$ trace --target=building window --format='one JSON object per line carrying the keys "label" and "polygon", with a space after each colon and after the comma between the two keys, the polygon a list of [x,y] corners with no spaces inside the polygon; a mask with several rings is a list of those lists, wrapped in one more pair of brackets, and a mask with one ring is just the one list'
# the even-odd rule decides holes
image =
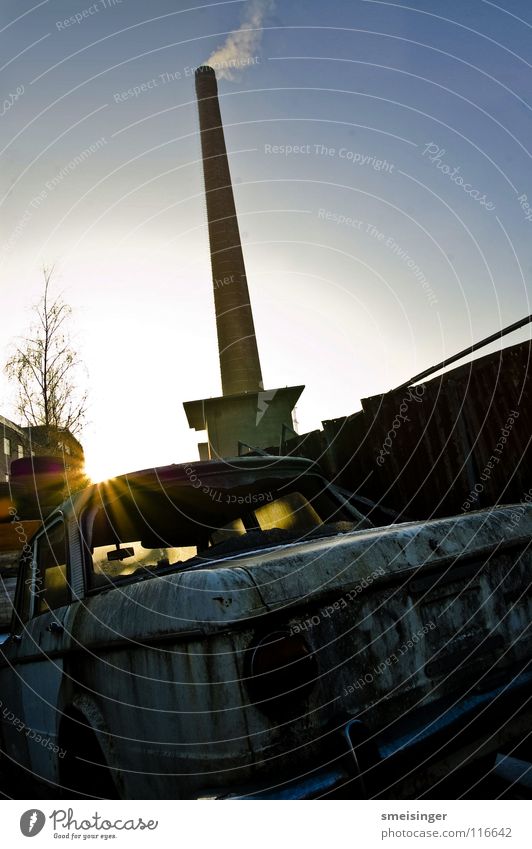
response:
{"label": "building window", "polygon": [[9,438],[5,437],[4,438],[3,442],[4,444],[4,454],[8,456],[12,455],[11,454],[11,446]]}
{"label": "building window", "polygon": [[22,459],[24,456],[24,450],[23,445],[19,443],[17,447],[17,453],[18,459]]}

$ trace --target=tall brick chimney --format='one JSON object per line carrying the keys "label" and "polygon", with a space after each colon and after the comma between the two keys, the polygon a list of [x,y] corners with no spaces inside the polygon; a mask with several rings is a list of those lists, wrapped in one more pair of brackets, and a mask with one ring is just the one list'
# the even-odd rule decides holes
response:
{"label": "tall brick chimney", "polygon": [[215,71],[210,66],[199,66],[195,75],[201,138],[216,319],[223,395],[229,395],[262,389],[262,376],[239,231],[220,109]]}
{"label": "tall brick chimney", "polygon": [[208,442],[198,444],[201,459],[237,456],[243,446],[282,451],[284,434],[293,432],[293,409],[304,387],[295,386],[264,390],[236,211],[220,110],[215,72],[210,66],[201,66],[196,70],[195,79],[199,115],[215,307],[223,396],[184,402],[184,408],[190,427],[198,431],[206,431]]}

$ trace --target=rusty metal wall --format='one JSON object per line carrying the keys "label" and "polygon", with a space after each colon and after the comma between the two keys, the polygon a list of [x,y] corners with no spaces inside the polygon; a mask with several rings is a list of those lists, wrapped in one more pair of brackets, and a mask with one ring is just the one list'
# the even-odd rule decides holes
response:
{"label": "rusty metal wall", "polygon": [[499,503],[508,503],[532,500],[531,441],[532,437],[531,378],[532,344],[527,342],[502,350],[462,366],[416,387],[405,388],[362,400],[362,410],[350,416],[323,423],[323,431],[305,435],[287,444],[285,450],[317,459],[330,477],[347,488],[400,512],[404,518],[423,518],[466,512]]}

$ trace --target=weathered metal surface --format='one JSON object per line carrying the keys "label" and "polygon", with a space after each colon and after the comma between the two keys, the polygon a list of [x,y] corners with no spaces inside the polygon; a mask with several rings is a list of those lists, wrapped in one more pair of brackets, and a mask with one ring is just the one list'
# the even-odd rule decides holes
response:
{"label": "weathered metal surface", "polygon": [[7,523],[0,523],[0,559],[4,554],[10,557],[14,554],[19,554],[23,547],[39,528],[42,522],[36,520],[28,521],[20,521],[15,511]]}
{"label": "weathered metal surface", "polygon": [[532,791],[532,763],[515,758],[498,754],[496,760],[494,773],[509,785],[519,785]]}
{"label": "weathered metal surface", "polygon": [[[527,505],[516,523],[509,507],[438,520],[353,531],[326,538],[229,555],[205,567],[165,573],[92,595],[31,619],[20,643],[4,646],[8,661],[0,668],[0,688],[13,715],[50,743],[36,746],[9,723],[3,725],[10,755],[49,781],[60,780],[61,759],[54,749],[62,745],[62,718],[76,711],[96,735],[121,795],[130,798],[185,798],[209,795],[270,794],[274,786],[285,784],[292,795],[311,793],[354,764],[345,736],[346,721],[356,719],[377,751],[399,752],[409,738],[403,723],[406,716],[414,729],[431,728],[425,712],[433,709],[444,734],[443,717],[464,714],[496,688],[517,680],[530,656],[529,624],[532,613],[530,589],[532,506]],[[250,651],[272,633],[301,637],[313,660],[314,677],[301,689],[294,669],[282,698],[256,699]],[[148,481],[179,478],[179,466],[127,478],[140,492]],[[81,570],[80,537],[73,534],[70,540],[71,561]],[[243,476],[252,480],[251,462],[267,467],[266,460],[242,460]],[[76,513],[82,517],[87,495],[78,497]],[[220,480],[235,482],[235,469],[224,475],[220,466]],[[111,505],[113,485],[99,490]],[[309,466],[292,462],[292,472]],[[67,518],[76,505],[64,506]]]}
{"label": "weathered metal surface", "polygon": [[[7,513],[8,522],[0,522],[0,630],[8,628],[10,623],[19,562],[23,546],[28,542],[39,527],[41,523],[37,521],[19,521],[17,515]],[[11,502],[9,509],[14,510]]]}
{"label": "weathered metal surface", "polygon": [[14,595],[17,581],[16,577],[4,577],[0,572],[0,630],[7,629],[9,626],[11,620]]}
{"label": "weathered metal surface", "polygon": [[[227,790],[227,782],[252,782],[258,763],[266,781],[274,775],[291,775],[296,751],[298,770],[327,763],[328,755],[319,744],[310,746],[346,714],[358,715],[373,732],[392,723],[407,710],[427,705],[451,691],[466,693],[472,684],[482,686],[478,663],[501,673],[531,651],[525,635],[532,611],[529,600],[520,606],[505,596],[518,598],[527,585],[531,558],[520,551],[486,558],[484,545],[495,546],[504,536],[505,510],[483,520],[480,514],[463,519],[466,529],[454,528],[456,540],[450,538],[451,522],[376,532],[360,532],[343,538],[240,559],[236,567],[196,572],[124,588],[116,602],[110,595],[89,600],[68,629],[87,649],[68,661],[79,685],[98,693],[97,705],[114,741],[115,764],[123,771],[128,794],[140,797],[146,790],[146,779],[136,771],[139,761],[151,764],[150,789],[160,796],[184,793],[182,781],[165,775],[168,771],[187,776],[185,794],[202,794],[206,787]],[[251,705],[245,682],[245,657],[255,635],[280,626],[303,633],[317,658],[319,673],[309,700],[282,721]],[[444,556],[452,558],[467,553],[472,556],[478,550],[484,553],[474,578],[464,587],[463,577],[431,586],[414,597],[408,578],[442,564]],[[143,648],[144,637],[197,626],[202,633],[173,643]],[[128,652],[116,644],[125,636],[132,641]],[[524,531],[532,532],[532,508],[528,513]],[[370,588],[357,593],[364,579]],[[91,657],[92,640],[100,647]]]}
{"label": "weathered metal surface", "polygon": [[532,457],[532,342],[524,342],[469,363],[417,387],[408,387],[362,400],[362,411],[346,417],[324,422],[322,431],[305,435],[286,444],[286,452],[318,459],[329,477],[349,489],[396,510],[405,517],[416,518],[451,515],[501,503],[514,503],[532,499],[531,485]]}

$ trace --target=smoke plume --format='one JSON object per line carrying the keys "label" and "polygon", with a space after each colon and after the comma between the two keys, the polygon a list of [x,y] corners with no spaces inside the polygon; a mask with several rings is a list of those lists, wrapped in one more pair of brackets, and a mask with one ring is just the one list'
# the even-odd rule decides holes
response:
{"label": "smoke plume", "polygon": [[260,62],[257,52],[262,38],[262,29],[264,18],[274,9],[274,0],[251,0],[246,6],[244,19],[239,29],[230,34],[223,45],[212,53],[206,64],[214,68],[217,72],[218,77],[230,80],[235,79],[235,73],[247,66]]}

